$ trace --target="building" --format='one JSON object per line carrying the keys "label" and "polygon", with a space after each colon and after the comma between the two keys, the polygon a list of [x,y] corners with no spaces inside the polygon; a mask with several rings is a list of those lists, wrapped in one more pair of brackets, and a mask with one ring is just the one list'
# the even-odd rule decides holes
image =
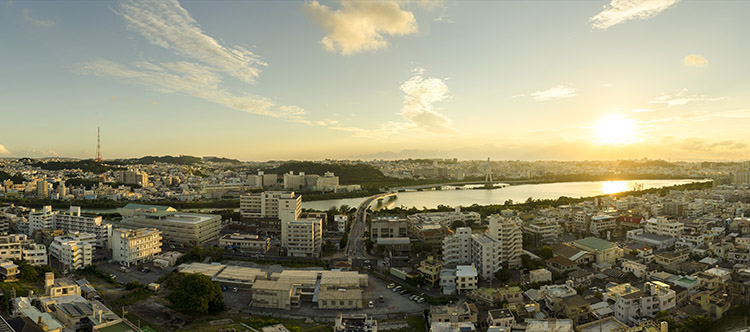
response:
{"label": "building", "polygon": [[112,232],[112,228],[110,224],[102,223],[102,216],[82,216],[80,207],[75,206],[71,206],[68,214],[60,213],[53,214],[53,227],[57,229],[61,229],[66,232],[77,232],[93,234],[96,236],[95,248],[100,249],[107,249],[109,238]]}
{"label": "building", "polygon": [[224,247],[227,249],[237,249],[259,253],[266,253],[270,248],[270,238],[251,234],[231,233],[233,234],[226,234],[219,239],[219,245]]}
{"label": "building", "polygon": [[11,260],[3,259],[0,262],[0,279],[2,279],[2,282],[12,282],[17,281],[17,278],[20,272],[18,265],[14,264]]}
{"label": "building", "polygon": [[608,236],[609,232],[614,232],[616,225],[616,217],[608,215],[597,215],[590,218],[589,223],[589,229],[590,233],[599,236]]}
{"label": "building", "polygon": [[377,321],[369,317],[365,314],[344,314],[340,313],[336,319],[334,328],[334,332],[377,332]]}
{"label": "building", "polygon": [[555,243],[559,237],[563,235],[563,228],[558,223],[553,221],[544,220],[542,221],[538,221],[526,224],[522,228],[522,230],[524,237],[530,240],[534,243]]}
{"label": "building", "polygon": [[281,225],[283,220],[297,220],[301,215],[302,196],[298,195],[293,192],[277,191],[267,191],[259,193],[251,193],[240,196],[240,211],[243,222],[248,224],[255,233],[268,233],[279,234],[283,231]]}
{"label": "building", "polygon": [[163,242],[167,244],[185,246],[192,246],[204,244],[218,239],[221,228],[221,216],[217,215],[165,211],[159,211],[155,209],[139,209],[131,215],[123,215],[122,225],[131,228],[151,228],[156,229],[162,232]]}
{"label": "building", "polygon": [[58,260],[61,265],[71,270],[80,269],[92,264],[93,255],[93,244],[85,239],[75,235],[67,235],[65,236],[56,237],[50,245],[49,249],[50,255]]}
{"label": "building", "polygon": [[334,309],[338,310],[355,309],[364,309],[363,291],[358,288],[325,288],[318,291],[317,303],[319,309]]}
{"label": "building", "polygon": [[293,308],[298,308],[301,302],[300,298],[301,294],[301,290],[300,285],[287,281],[257,280],[252,287],[252,299],[251,306],[255,307],[277,309],[290,310]]}
{"label": "building", "polygon": [[430,306],[428,319],[430,324],[437,323],[462,323],[466,322],[476,324],[478,323],[478,308],[472,303],[463,301],[455,304],[441,305],[436,305]]}
{"label": "building", "polygon": [[37,244],[30,240],[27,240],[21,243],[21,259],[25,260],[28,264],[36,266],[41,266],[48,265],[48,261],[47,248],[44,244]]}
{"label": "building", "polygon": [[576,294],[570,296],[564,297],[561,302],[561,311],[564,316],[570,319],[575,323],[578,324],[586,321],[590,312],[590,306],[588,302],[580,295]]}
{"label": "building", "polygon": [[646,317],[653,318],[658,312],[669,310],[676,307],[675,291],[670,289],[670,286],[664,283],[655,281],[645,283],[646,290],[636,292],[619,297],[615,304],[615,317],[619,320],[627,324],[635,323],[639,318]]}
{"label": "building", "polygon": [[562,299],[567,297],[572,296],[577,294],[576,290],[567,284],[555,284],[551,285],[547,285],[541,286],[539,292],[542,294],[544,302],[548,309],[556,313],[560,313],[562,310]]}
{"label": "building", "polygon": [[461,265],[457,267],[455,271],[456,282],[456,289],[458,293],[462,293],[473,289],[477,289],[478,277],[478,273],[476,268],[472,265]]}
{"label": "building", "polygon": [[664,249],[675,246],[675,238],[667,236],[652,233],[648,233],[643,230],[645,229],[635,229],[627,231],[627,239],[634,242],[643,244],[653,248],[660,249]]}
{"label": "building", "polygon": [[148,186],[149,181],[148,180],[148,173],[141,171],[136,171],[128,170],[126,171],[115,171],[114,175],[117,180],[117,182],[128,185],[133,185]]}
{"label": "building", "polygon": [[458,265],[471,264],[471,243],[472,231],[470,227],[460,227],[456,229],[455,234],[445,237],[443,241],[443,257],[444,265],[448,267],[454,267]]}
{"label": "building", "polygon": [[486,233],[481,234],[476,234],[472,235],[471,250],[472,263],[476,268],[481,278],[485,280],[491,280],[495,272],[502,267],[502,263],[499,259],[501,249],[500,246],[500,242],[496,239],[490,236]]}
{"label": "building", "polygon": [[660,235],[666,236],[674,238],[678,238],[682,233],[684,229],[684,224],[679,222],[671,222],[665,217],[658,217],[656,218],[651,218],[646,221],[644,228],[645,232]]}
{"label": "building", "polygon": [[511,327],[515,322],[515,319],[510,309],[505,308],[499,309],[489,310],[486,322],[488,328],[493,327],[500,327],[507,328],[509,331]]}
{"label": "building", "polygon": [[529,272],[529,283],[533,284],[536,283],[550,282],[552,279],[552,274],[549,270],[542,268],[541,269],[533,270]]}
{"label": "building", "polygon": [[428,256],[427,258],[421,261],[418,269],[419,271],[427,282],[434,286],[438,284],[440,280],[440,273],[442,269],[443,262],[437,259],[433,256]]}
{"label": "building", "polygon": [[575,247],[589,252],[594,255],[597,264],[614,264],[622,258],[625,251],[608,241],[593,237],[588,237],[586,238],[577,240],[570,243]]}
{"label": "building", "polygon": [[347,231],[348,217],[349,216],[343,215],[335,215],[334,217],[334,221],[336,225],[336,228],[337,232],[341,233],[345,233]]}
{"label": "building", "polygon": [[0,235],[0,259],[5,260],[22,259],[22,243],[27,240],[27,236],[23,234],[7,234],[3,235]]}
{"label": "building", "polygon": [[487,218],[488,226],[488,235],[499,242],[497,256],[498,266],[505,263],[511,268],[520,267],[521,263],[522,241],[522,232],[518,224],[507,218],[497,215],[492,215]]}
{"label": "building", "polygon": [[319,257],[322,249],[322,220],[317,218],[306,218],[286,221],[283,221],[282,228],[282,237],[281,235],[282,248],[286,249],[287,256],[298,257]]}
{"label": "building", "polygon": [[646,277],[648,271],[648,267],[644,264],[629,260],[623,260],[621,265],[623,273],[633,273],[637,278],[641,278]]}
{"label": "building", "polygon": [[154,229],[140,228],[142,229],[114,229],[112,239],[112,256],[113,260],[125,266],[135,265],[151,261],[157,255],[161,253],[162,240],[161,231]]}
{"label": "building", "polygon": [[407,219],[394,217],[378,217],[372,219],[370,223],[370,239],[376,243],[378,238],[409,237],[408,231],[409,229],[409,223]]}
{"label": "building", "polygon": [[53,217],[57,212],[53,212],[51,206],[44,206],[40,211],[32,210],[29,214],[29,224],[28,235],[33,235],[34,231],[43,229],[48,228],[53,228],[54,224]]}

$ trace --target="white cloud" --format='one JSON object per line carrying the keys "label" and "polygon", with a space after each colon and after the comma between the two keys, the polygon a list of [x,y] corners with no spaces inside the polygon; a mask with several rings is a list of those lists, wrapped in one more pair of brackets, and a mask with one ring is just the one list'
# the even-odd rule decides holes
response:
{"label": "white cloud", "polygon": [[266,65],[258,56],[241,46],[228,47],[221,45],[218,41],[204,33],[199,25],[190,15],[176,0],[139,1],[127,0],[120,2],[119,9],[115,12],[124,19],[128,29],[139,33],[151,43],[173,51],[179,55],[197,60],[245,82],[253,82],[260,72],[259,68]]}
{"label": "white cloud", "polygon": [[695,54],[691,54],[684,57],[683,62],[686,66],[695,67],[700,67],[698,68],[706,67],[708,64],[708,60],[704,57],[700,55]]}
{"label": "white cloud", "polygon": [[610,4],[604,6],[604,10],[598,14],[590,18],[591,23],[593,28],[600,29],[606,29],[617,24],[623,23],[629,20],[636,19],[648,19],[653,17],[680,1],[681,0],[611,0]]}
{"label": "white cloud", "polygon": [[572,97],[577,95],[577,89],[564,85],[560,85],[553,87],[546,90],[537,91],[530,94],[535,100],[540,101],[544,101],[554,99],[567,98]]}
{"label": "white cloud", "polygon": [[200,64],[188,62],[175,62],[158,64],[142,61],[134,63],[131,67],[106,60],[99,60],[78,65],[78,70],[85,74],[122,79],[150,87],[164,93],[183,93],[207,100],[237,110],[249,113],[274,117],[282,117],[293,118],[301,116],[305,113],[301,108],[294,106],[276,106],[273,102],[266,98],[250,95],[241,96],[233,94],[221,88],[221,77],[206,66]]}
{"label": "white cloud", "polygon": [[722,100],[727,98],[725,97],[721,97],[709,98],[703,95],[694,95],[688,94],[688,89],[682,89],[673,94],[666,94],[658,97],[652,100],[647,103],[654,104],[664,104],[670,107],[684,105],[689,103],[707,101],[717,101]]}
{"label": "white cloud", "polygon": [[[400,86],[400,90],[404,93],[404,103],[400,115],[409,121],[403,125],[395,125],[395,128],[402,127],[413,127],[435,132],[450,133],[458,133],[452,126],[452,121],[444,115],[437,112],[433,104],[441,101],[450,98],[448,87],[442,80],[433,77],[427,78],[423,76],[424,71],[421,67],[414,71],[414,75]],[[389,124],[390,127],[395,124]]]}
{"label": "white cloud", "polygon": [[345,55],[374,50],[386,47],[389,43],[383,35],[394,36],[410,35],[417,32],[417,24],[413,14],[409,11],[401,10],[397,2],[379,1],[342,1],[340,9],[334,11],[316,1],[311,1],[305,5],[308,11],[322,27],[327,35],[320,41],[327,50]]}
{"label": "white cloud", "polygon": [[48,27],[52,26],[56,23],[55,22],[51,20],[44,20],[36,18],[31,15],[31,9],[27,8],[24,8],[22,12],[23,14],[23,18],[27,21],[36,26],[44,27]]}
{"label": "white cloud", "polygon": [[5,148],[1,143],[0,146],[0,155],[10,155],[11,153],[10,151]]}

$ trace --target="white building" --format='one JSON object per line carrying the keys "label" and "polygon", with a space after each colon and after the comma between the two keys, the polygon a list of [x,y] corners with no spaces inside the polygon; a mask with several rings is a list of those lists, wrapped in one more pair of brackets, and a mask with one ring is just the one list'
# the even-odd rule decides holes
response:
{"label": "white building", "polygon": [[347,228],[348,216],[344,215],[335,215],[334,217],[334,221],[337,227],[337,231],[341,233],[342,233],[346,232]]}
{"label": "white building", "polygon": [[590,233],[598,235],[603,236],[607,235],[607,232],[614,232],[616,225],[616,217],[608,215],[597,215],[590,218],[589,224],[589,229]]}
{"label": "white building", "polygon": [[88,241],[84,241],[78,236],[62,236],[56,237],[50,245],[49,250],[51,256],[58,259],[61,265],[72,270],[84,268],[86,266],[91,265],[93,256],[93,245]]}
{"label": "white building", "polygon": [[444,268],[440,273],[440,285],[444,295],[452,295],[457,293],[460,294],[477,288],[478,278],[478,271],[473,264],[471,265],[458,265],[455,269],[449,268]]}
{"label": "white building", "polygon": [[52,218],[53,220],[54,228],[61,229],[66,232],[77,232],[93,234],[96,236],[95,248],[104,249],[108,248],[108,240],[112,233],[112,228],[110,224],[102,223],[102,216],[91,217],[87,216],[82,216],[80,207],[75,206],[71,206],[68,214],[60,213],[55,213]]}
{"label": "white building", "polygon": [[46,246],[43,244],[39,244],[35,243],[31,240],[27,240],[26,242],[22,243],[22,257],[20,257],[31,265],[38,266],[48,265],[48,255]]}
{"label": "white building", "polygon": [[634,261],[628,260],[623,260],[621,265],[623,273],[633,273],[637,278],[642,278],[647,275],[648,270],[647,266],[643,264]]}
{"label": "white building", "polygon": [[670,222],[666,217],[649,218],[645,225],[644,229],[646,233],[651,233],[659,235],[668,236],[674,238],[680,237],[683,232],[684,228],[684,224],[679,222],[674,221]]}
{"label": "white building", "polygon": [[298,217],[301,212],[302,196],[297,195],[293,192],[275,191],[266,191],[259,193],[252,193],[240,196],[240,212],[243,218],[268,219],[281,219],[282,214],[287,215],[294,212],[294,217]]}
{"label": "white building", "polygon": [[300,257],[319,257],[322,249],[322,220],[317,218],[305,218],[287,221],[282,221],[282,247],[287,250],[287,256]]}
{"label": "white building", "polygon": [[676,294],[674,290],[671,290],[669,285],[658,281],[652,281],[645,284],[646,290],[636,292],[619,297],[615,304],[615,318],[625,323],[630,324],[636,322],[639,318],[646,317],[653,318],[658,312],[669,310],[676,306]]}
{"label": "white building", "polygon": [[559,237],[563,234],[563,228],[555,221],[544,220],[530,223],[523,226],[522,231],[525,234],[541,242],[546,243],[555,243]]}
{"label": "white building", "polygon": [[456,229],[455,234],[445,237],[443,241],[443,256],[444,266],[454,267],[458,265],[471,264],[471,242],[472,230],[468,227],[460,227]]}
{"label": "white building", "polygon": [[474,234],[471,238],[471,255],[473,264],[476,268],[480,277],[485,280],[490,280],[493,278],[493,274],[502,267],[501,262],[499,259],[501,249],[499,241],[485,233],[481,234]]}
{"label": "white building", "polygon": [[161,231],[153,229],[140,228],[142,229],[114,229],[112,237],[112,251],[114,260],[122,265],[129,266],[150,261],[161,252],[162,240]]}
{"label": "white building", "polygon": [[26,241],[27,237],[25,234],[8,234],[4,235],[0,235],[0,259],[5,260],[22,259],[22,242]]}
{"label": "white building", "polygon": [[487,218],[489,226],[487,234],[499,242],[498,251],[498,267],[503,263],[507,263],[509,268],[519,267],[521,264],[520,256],[522,251],[522,233],[518,224],[511,220],[499,215],[492,215]]}
{"label": "white building", "polygon": [[535,283],[548,282],[552,280],[552,273],[548,270],[546,268],[543,268],[539,269],[533,270],[529,272],[529,283],[533,284]]}
{"label": "white building", "polygon": [[29,224],[28,235],[33,235],[34,231],[46,228],[53,228],[54,224],[53,216],[58,212],[53,212],[51,206],[44,206],[40,211],[32,210],[29,215]]}

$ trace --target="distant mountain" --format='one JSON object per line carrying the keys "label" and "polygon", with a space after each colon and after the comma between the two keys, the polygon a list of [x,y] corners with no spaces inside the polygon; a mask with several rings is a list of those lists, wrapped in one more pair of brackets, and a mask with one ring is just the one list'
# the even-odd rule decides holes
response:
{"label": "distant mountain", "polygon": [[100,174],[118,168],[103,163],[97,162],[91,159],[86,160],[66,161],[40,161],[32,162],[31,166],[47,170],[81,169],[86,172],[91,172],[96,174]]}
{"label": "distant mountain", "polygon": [[119,163],[124,164],[142,164],[165,163],[188,165],[198,164],[202,163],[202,158],[198,157],[190,156],[186,155],[180,156],[174,156],[167,155],[163,156],[146,156],[139,158],[135,158],[118,160]]}
{"label": "distant mountain", "polygon": [[328,171],[335,173],[339,178],[340,184],[364,184],[376,182],[389,181],[394,180],[387,177],[379,170],[370,165],[360,164],[351,165],[339,164],[326,164],[311,162],[292,162],[281,165],[276,168],[262,170],[267,174],[283,174],[292,171],[296,173],[303,172],[307,174],[315,174],[322,175]]}
{"label": "distant mountain", "polygon": [[221,157],[209,157],[207,156],[202,158],[204,159],[202,160],[207,161],[221,163],[241,164],[242,162],[236,159],[233,159]]}
{"label": "distant mountain", "polygon": [[0,181],[4,181],[9,179],[13,181],[16,185],[22,183],[27,180],[22,176],[20,175],[10,175],[9,173],[2,171],[0,171]]}

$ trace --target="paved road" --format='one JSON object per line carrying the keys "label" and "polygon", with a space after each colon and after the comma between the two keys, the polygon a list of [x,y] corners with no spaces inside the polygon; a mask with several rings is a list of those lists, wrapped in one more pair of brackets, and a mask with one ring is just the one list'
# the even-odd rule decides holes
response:
{"label": "paved road", "polygon": [[358,206],[349,234],[349,239],[347,243],[346,252],[347,257],[354,259],[361,259],[366,257],[364,235],[366,228],[366,216],[368,207],[376,200],[394,194],[392,193],[383,193],[368,197]]}

